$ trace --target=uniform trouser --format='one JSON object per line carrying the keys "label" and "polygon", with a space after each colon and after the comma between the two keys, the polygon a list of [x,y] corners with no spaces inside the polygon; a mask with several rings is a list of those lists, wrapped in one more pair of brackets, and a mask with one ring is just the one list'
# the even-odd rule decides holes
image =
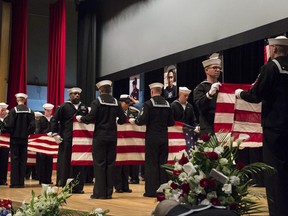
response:
{"label": "uniform trouser", "polygon": [[24,180],[26,171],[27,159],[27,147],[28,139],[20,139],[10,138],[10,143],[11,163],[11,174],[10,183],[11,185],[24,186]]}
{"label": "uniform trouser", "polygon": [[150,196],[155,196],[156,192],[160,185],[166,182],[167,182],[168,178],[165,169],[161,168],[161,164],[162,165],[167,163],[168,155],[168,138],[165,139],[157,137],[158,138],[146,138],[145,143],[145,195]]}
{"label": "uniform trouser", "polygon": [[130,171],[129,171],[131,179],[132,180],[137,181],[135,182],[139,182],[139,167],[141,166],[137,165],[130,165],[129,168],[130,166]]}
{"label": "uniform trouser", "polygon": [[72,146],[72,142],[68,142],[63,140],[63,142],[59,144],[58,150],[57,165],[57,176],[56,185],[59,186],[65,186],[66,184],[67,179],[71,177],[71,162]]}
{"label": "uniform trouser", "polygon": [[129,166],[127,165],[123,165],[125,166],[115,166],[114,169],[114,185],[116,190],[121,190],[125,191],[129,190],[129,185],[128,181],[129,173]]}
{"label": "uniform trouser", "polygon": [[78,183],[77,184],[73,189],[73,191],[82,191],[84,186],[84,181],[85,171],[84,166],[71,166],[72,145],[72,142],[63,141],[59,146],[58,150],[57,167],[57,180],[56,184],[63,187],[65,186],[68,178],[72,178],[77,179]]}
{"label": "uniform trouser", "polygon": [[106,198],[112,196],[113,190],[113,179],[114,165],[116,158],[116,152],[117,138],[112,137],[103,137],[99,136],[93,138],[93,149],[92,151],[95,180],[93,191],[93,195],[96,197]]}
{"label": "uniform trouser", "polygon": [[52,183],[51,179],[52,175],[53,159],[53,157],[54,156],[41,153],[37,153],[36,158],[37,168],[37,172],[39,180],[39,183],[50,184]]}
{"label": "uniform trouser", "polygon": [[287,216],[288,214],[287,202],[288,186],[288,151],[287,138],[288,130],[282,130],[267,128],[263,128],[263,161],[267,164],[274,167],[277,171],[277,173],[272,175],[266,176],[264,177],[265,182],[267,197],[268,204],[270,216]]}
{"label": "uniform trouser", "polygon": [[0,147],[0,184],[5,184],[7,181],[8,163],[9,151],[9,148],[4,148]]}

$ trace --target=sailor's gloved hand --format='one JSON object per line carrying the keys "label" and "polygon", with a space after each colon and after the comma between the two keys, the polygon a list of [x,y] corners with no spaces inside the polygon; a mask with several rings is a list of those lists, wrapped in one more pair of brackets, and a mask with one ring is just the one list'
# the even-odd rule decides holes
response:
{"label": "sailor's gloved hand", "polygon": [[64,140],[59,136],[61,135],[58,135],[54,136],[54,138],[57,144],[59,144]]}
{"label": "sailor's gloved hand", "polygon": [[217,82],[212,84],[210,89],[208,93],[210,97],[214,95],[215,95],[215,93],[220,89],[218,88],[222,85],[221,84],[220,82]]}
{"label": "sailor's gloved hand", "polygon": [[241,96],[240,95],[243,90],[241,89],[237,89],[236,88],[235,93],[236,98],[242,99],[241,98]]}
{"label": "sailor's gloved hand", "polygon": [[131,124],[135,124],[135,118],[129,118],[129,121]]}
{"label": "sailor's gloved hand", "polygon": [[80,122],[81,122],[81,118],[82,116],[81,115],[77,115],[76,118],[77,121]]}

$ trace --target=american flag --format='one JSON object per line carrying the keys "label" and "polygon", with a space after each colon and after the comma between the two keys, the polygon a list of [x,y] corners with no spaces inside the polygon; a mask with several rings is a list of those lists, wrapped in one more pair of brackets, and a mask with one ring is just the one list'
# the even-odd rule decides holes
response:
{"label": "american flag", "polygon": [[[145,159],[145,136],[146,126],[139,126],[128,123],[123,124],[125,125],[117,125],[117,133],[118,137],[117,144],[117,150],[116,165],[124,165],[143,164]],[[92,165],[92,140],[94,128],[94,124],[84,124],[74,121],[73,126],[73,135],[72,158],[72,165]],[[172,162],[176,154],[180,151],[186,148],[186,143],[184,138],[183,129],[184,124],[180,122],[176,122],[174,126],[168,128],[169,147],[169,151],[168,162]]]}
{"label": "american flag", "polygon": [[217,100],[215,117],[214,126],[215,133],[227,132],[231,132],[236,140],[240,134],[247,134],[250,136],[249,140],[246,140],[241,143],[241,147],[257,147],[262,146],[262,138],[261,115],[261,103],[257,104],[248,103],[240,99],[236,99],[235,94],[235,90],[239,88],[245,90],[251,89],[251,85],[245,84],[222,84],[219,89]]}
{"label": "american flag", "polygon": [[[46,134],[33,134],[35,135],[30,135],[28,141],[28,152],[27,165],[36,165],[36,153],[42,153],[50,155],[53,155],[53,169],[56,169],[57,160],[58,148],[58,144],[56,143],[54,138],[49,136]],[[10,142],[10,135],[8,134],[1,134],[0,137],[0,148],[9,148]]]}

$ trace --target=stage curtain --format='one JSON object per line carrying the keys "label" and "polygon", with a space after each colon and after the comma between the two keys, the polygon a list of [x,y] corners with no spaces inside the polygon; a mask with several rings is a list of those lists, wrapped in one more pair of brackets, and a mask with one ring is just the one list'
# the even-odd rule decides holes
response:
{"label": "stage curtain", "polygon": [[150,99],[151,98],[149,84],[156,82],[164,83],[164,68],[165,67],[158,69],[148,72],[147,71],[144,75],[144,83],[145,81],[144,88],[144,102]]}
{"label": "stage curtain", "polygon": [[113,96],[117,99],[119,99],[121,95],[122,94],[126,94],[130,95],[129,88],[129,78],[125,78],[125,79],[118,80],[113,82]]}
{"label": "stage curtain", "polygon": [[28,7],[27,0],[18,0],[16,1],[12,1],[12,17],[11,40],[10,63],[8,81],[8,87],[7,102],[10,108],[12,108],[17,105],[15,97],[15,94],[19,92],[27,93],[27,27]]}
{"label": "stage curtain", "polygon": [[77,42],[78,40],[77,47],[77,86],[82,89],[81,98],[82,102],[89,106],[93,99],[95,99],[96,83],[96,64],[97,60],[96,60],[97,28],[97,17],[95,11],[96,7],[95,3],[88,6],[88,2],[83,2],[78,8],[78,21]]}
{"label": "stage curtain", "polygon": [[259,69],[264,63],[264,40],[260,40],[262,41],[258,41],[240,46],[223,51],[224,63],[224,81],[227,83],[241,83],[250,84],[254,83],[259,73]]}
{"label": "stage curtain", "polygon": [[48,72],[47,95],[47,102],[54,104],[56,107],[64,102],[65,77],[66,71],[66,0],[60,0],[50,5],[49,22],[49,33],[48,56]]}

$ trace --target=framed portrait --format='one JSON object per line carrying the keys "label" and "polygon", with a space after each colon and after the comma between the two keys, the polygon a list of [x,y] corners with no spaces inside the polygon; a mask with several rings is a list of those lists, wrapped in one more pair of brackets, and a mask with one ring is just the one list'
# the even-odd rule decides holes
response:
{"label": "framed portrait", "polygon": [[136,101],[132,101],[135,103],[137,100],[139,104],[140,96],[140,75],[134,75],[136,76],[131,76],[129,80],[129,87],[130,97],[134,99]]}
{"label": "framed portrait", "polygon": [[164,67],[164,88],[163,95],[165,99],[174,98],[178,97],[177,96],[177,65],[175,64],[173,65],[169,65]]}

